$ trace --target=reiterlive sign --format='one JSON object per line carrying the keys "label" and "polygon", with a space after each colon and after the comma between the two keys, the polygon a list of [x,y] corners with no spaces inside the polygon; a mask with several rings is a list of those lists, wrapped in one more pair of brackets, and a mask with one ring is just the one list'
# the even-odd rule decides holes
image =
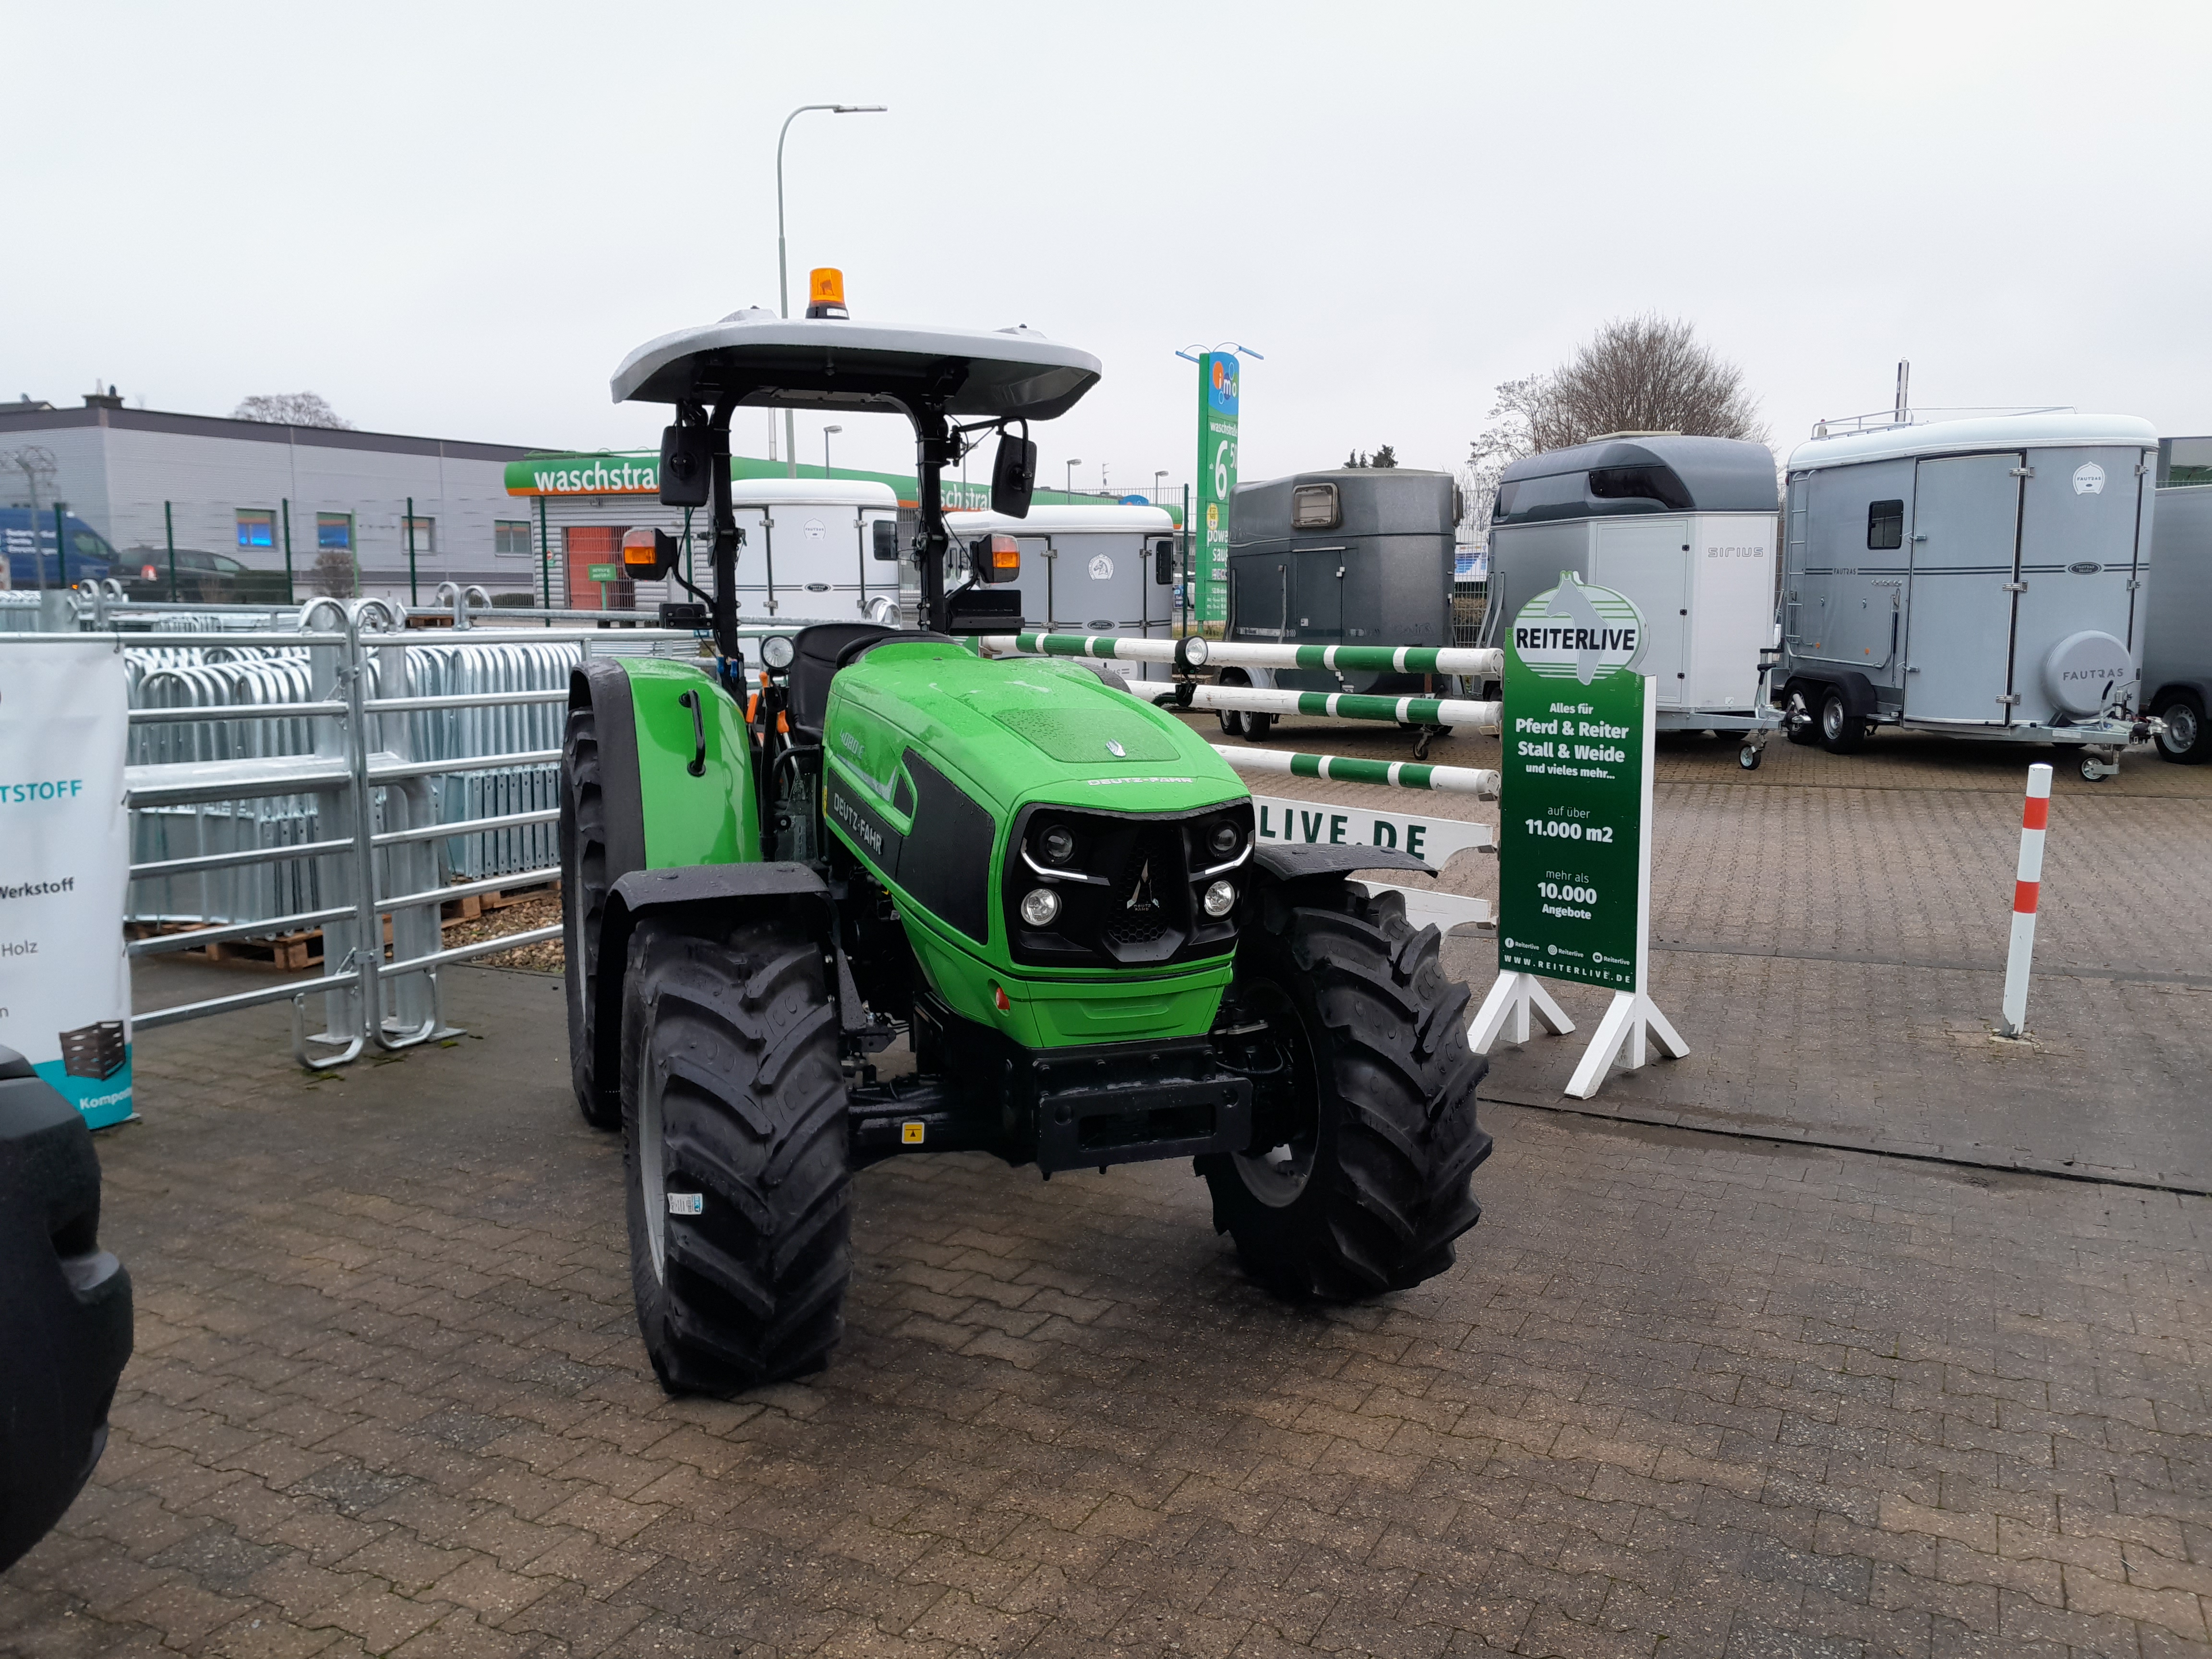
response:
{"label": "reiterlive sign", "polygon": [[1239,379],[1237,356],[1231,351],[1212,351],[1200,356],[1198,491],[1195,507],[1194,611],[1201,620],[1221,620],[1226,614],[1231,512],[1237,480],[1237,450],[1239,410]]}
{"label": "reiterlive sign", "polygon": [[1502,734],[1499,934],[1499,969],[1584,982],[1628,993],[1642,991],[1649,878],[1647,825],[1656,694],[1652,682],[1635,671],[1644,645],[1643,620],[1630,599],[1563,574],[1558,587],[1535,597],[1515,617],[1504,654]]}

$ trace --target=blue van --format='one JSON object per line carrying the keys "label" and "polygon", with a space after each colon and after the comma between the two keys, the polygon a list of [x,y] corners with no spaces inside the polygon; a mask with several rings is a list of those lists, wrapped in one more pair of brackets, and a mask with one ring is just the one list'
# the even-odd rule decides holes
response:
{"label": "blue van", "polygon": [[33,510],[21,506],[0,507],[0,546],[4,546],[9,586],[18,590],[72,586],[84,580],[103,580],[113,574],[117,555],[108,541],[83,520],[64,509],[61,524],[68,545],[57,552],[55,514],[51,508]]}

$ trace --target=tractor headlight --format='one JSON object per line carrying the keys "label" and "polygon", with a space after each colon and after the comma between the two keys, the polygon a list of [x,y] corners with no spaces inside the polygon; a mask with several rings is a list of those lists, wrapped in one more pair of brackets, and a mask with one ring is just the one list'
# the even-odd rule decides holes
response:
{"label": "tractor headlight", "polygon": [[1210,853],[1218,857],[1227,857],[1237,850],[1241,840],[1238,826],[1232,821],[1224,819],[1215,823],[1207,833],[1206,844]]}
{"label": "tractor headlight", "polygon": [[1021,900],[1019,912],[1024,922],[1033,927],[1041,928],[1049,926],[1057,917],[1061,908],[1059,896],[1049,889],[1041,887],[1030,890]]}
{"label": "tractor headlight", "polygon": [[794,642],[789,636],[771,635],[763,639],[760,647],[763,662],[769,668],[778,670],[788,668],[795,656]]}
{"label": "tractor headlight", "polygon": [[1202,908],[1209,917],[1218,919],[1228,915],[1234,906],[1237,899],[1237,890],[1233,884],[1226,880],[1216,880],[1206,888],[1202,897]]}
{"label": "tractor headlight", "polygon": [[1076,843],[1073,832],[1064,826],[1055,824],[1047,827],[1039,836],[1037,843],[1039,854],[1043,862],[1056,866],[1066,866],[1074,856]]}

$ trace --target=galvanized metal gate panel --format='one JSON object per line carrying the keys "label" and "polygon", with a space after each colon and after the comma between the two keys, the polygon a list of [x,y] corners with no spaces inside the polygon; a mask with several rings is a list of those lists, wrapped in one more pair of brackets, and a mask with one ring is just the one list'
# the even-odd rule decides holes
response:
{"label": "galvanized metal gate panel", "polygon": [[1908,718],[1997,726],[2008,723],[2014,595],[2007,586],[2016,580],[2022,459],[2018,451],[1920,460],[1917,465],[1911,519],[1911,592],[1905,626],[1907,640],[1904,713]]}

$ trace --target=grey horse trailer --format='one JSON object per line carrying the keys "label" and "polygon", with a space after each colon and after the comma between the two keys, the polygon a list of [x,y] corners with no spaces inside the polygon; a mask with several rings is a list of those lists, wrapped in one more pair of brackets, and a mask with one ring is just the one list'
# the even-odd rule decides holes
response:
{"label": "grey horse trailer", "polygon": [[1564,573],[1628,596],[1644,617],[1645,641],[1638,667],[1657,681],[1656,727],[1662,731],[1705,730],[1742,734],[1740,764],[1755,769],[1768,735],[1779,723],[1765,690],[1764,654],[1771,642],[1778,485],[1772,454],[1762,443],[1717,437],[1656,434],[1618,435],[1523,458],[1504,471],[1492,517],[1490,593],[1482,642],[1496,645],[1518,609],[1558,584]]}
{"label": "grey horse trailer", "polygon": [[2155,523],[2145,595],[2142,663],[2143,707],[2163,725],[2156,740],[2163,759],[2196,765],[2212,758],[2212,487],[2200,484],[2155,491]]}
{"label": "grey horse trailer", "polygon": [[[1231,641],[1287,644],[1358,643],[1426,647],[1451,645],[1455,531],[1462,504],[1451,475],[1422,469],[1348,467],[1237,485],[1231,517],[1226,637]],[[1421,674],[1239,668],[1223,669],[1219,683],[1290,690],[1407,695],[1442,689]],[[1258,738],[1271,728],[1273,715],[1224,711],[1219,716],[1224,732]]]}
{"label": "grey horse trailer", "polygon": [[1790,456],[1778,683],[1793,740],[1852,750],[1881,724],[1979,738],[2079,747],[2082,776],[2094,781],[2116,774],[2120,750],[2152,730],[2138,712],[2157,440],[2151,424],[2136,417],[2061,412],[1984,417],[1889,427],[1813,439]]}

